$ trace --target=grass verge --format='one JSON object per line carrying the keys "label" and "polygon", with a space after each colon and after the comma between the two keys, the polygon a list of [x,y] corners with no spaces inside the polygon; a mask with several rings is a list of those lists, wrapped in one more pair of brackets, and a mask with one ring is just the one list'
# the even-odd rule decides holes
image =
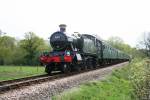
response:
{"label": "grass verge", "polygon": [[9,80],[11,80],[21,78],[32,76],[38,75],[45,74],[44,69],[44,67],[40,67],[34,66],[30,67],[32,66],[0,66],[0,81]]}

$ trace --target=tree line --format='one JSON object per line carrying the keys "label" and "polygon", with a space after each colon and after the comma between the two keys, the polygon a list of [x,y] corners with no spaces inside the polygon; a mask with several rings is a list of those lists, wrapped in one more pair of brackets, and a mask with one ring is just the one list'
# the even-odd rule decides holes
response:
{"label": "tree line", "polygon": [[[150,48],[144,48],[132,47],[129,45],[125,43],[124,42],[121,38],[117,37],[110,37],[107,41],[109,44],[115,48],[116,48],[122,51],[131,56],[131,58],[133,58],[142,57],[140,58],[150,57],[150,50],[149,52]],[[145,46],[148,47],[144,44],[143,45],[143,41],[142,43],[140,42],[144,40],[140,40],[138,44],[137,42],[137,45],[142,45],[140,46],[145,47]],[[150,37],[146,37],[149,41]],[[150,46],[150,40],[149,43],[147,41],[147,45],[148,43]],[[150,36],[150,34],[148,35]]]}
{"label": "tree line", "polygon": [[4,35],[5,36],[0,35],[0,65],[39,65],[39,58],[40,54],[44,51],[48,51],[52,48],[50,46],[46,41],[39,37],[35,35],[36,34],[32,32],[28,32],[26,33],[25,34],[24,39],[20,40],[17,40],[13,37],[8,36]]}
{"label": "tree line", "polygon": [[[37,36],[35,33],[31,32],[26,32],[28,33],[25,33],[24,39],[20,40],[18,40],[13,37],[7,36],[8,35],[3,35],[3,37],[0,33],[0,65],[39,65],[39,57],[41,53],[45,51],[49,51],[52,50],[51,46],[50,46],[48,41],[46,41],[43,39]],[[148,37],[145,37],[140,44],[144,48],[133,48],[129,45],[124,43],[124,42],[121,38],[117,37],[110,37],[107,41],[110,45],[130,55],[132,55],[132,58],[137,57],[150,57],[150,33],[148,33]]]}

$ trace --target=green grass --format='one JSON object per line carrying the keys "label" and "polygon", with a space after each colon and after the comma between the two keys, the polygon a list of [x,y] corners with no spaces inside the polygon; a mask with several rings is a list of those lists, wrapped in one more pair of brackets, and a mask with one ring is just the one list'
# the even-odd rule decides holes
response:
{"label": "green grass", "polygon": [[9,80],[21,78],[26,77],[38,75],[45,74],[44,69],[44,67],[40,67],[34,66],[30,67],[32,66],[0,66],[0,81]]}
{"label": "green grass", "polygon": [[[127,69],[123,69],[121,70],[117,70],[113,72],[112,76],[107,77],[106,80],[100,81],[90,82],[82,85],[78,88],[76,88],[70,91],[68,91],[54,97],[53,96],[53,100],[132,100],[132,92],[133,90],[131,85],[129,81],[126,80],[126,76],[123,75],[121,73],[125,71]],[[120,74],[122,75],[118,75],[119,74]],[[123,76],[124,78],[121,77]]]}

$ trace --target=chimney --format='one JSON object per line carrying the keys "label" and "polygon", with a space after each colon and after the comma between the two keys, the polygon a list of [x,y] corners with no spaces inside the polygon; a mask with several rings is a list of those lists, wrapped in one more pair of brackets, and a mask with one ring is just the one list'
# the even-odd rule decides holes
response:
{"label": "chimney", "polygon": [[60,24],[60,26],[59,24],[60,32],[64,32],[62,33],[66,32],[66,25],[64,24]]}

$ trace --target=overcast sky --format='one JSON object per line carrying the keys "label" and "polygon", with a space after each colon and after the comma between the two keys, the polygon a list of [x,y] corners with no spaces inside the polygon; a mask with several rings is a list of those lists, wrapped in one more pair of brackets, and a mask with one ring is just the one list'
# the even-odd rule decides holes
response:
{"label": "overcast sky", "polygon": [[4,32],[8,33],[8,35],[13,36],[18,38],[22,38],[23,37],[25,32],[32,31],[36,33],[39,36],[45,39],[49,37],[51,33],[58,30],[58,25],[61,23],[67,24],[67,31],[68,33],[76,31],[83,33],[97,34],[103,39],[108,39],[108,37],[113,36],[117,36],[121,37],[124,41],[132,46],[136,46],[137,43],[142,33],[146,31],[146,32],[150,31],[150,0],[0,0],[0,29]]}

